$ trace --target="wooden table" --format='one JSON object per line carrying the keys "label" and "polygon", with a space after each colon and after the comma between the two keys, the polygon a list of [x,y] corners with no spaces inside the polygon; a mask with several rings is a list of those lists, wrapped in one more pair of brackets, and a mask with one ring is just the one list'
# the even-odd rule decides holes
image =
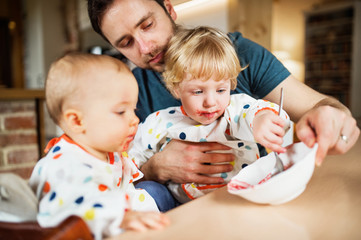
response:
{"label": "wooden table", "polygon": [[239,197],[230,194],[223,188],[168,212],[167,214],[173,223],[163,231],[150,231],[145,233],[127,232],[112,239],[132,240],[141,239],[203,239],[207,240],[254,239],[361,239],[361,137],[356,144],[346,155],[328,156],[321,167],[316,168],[311,180],[306,189],[298,198],[285,204],[276,206],[254,204]]}

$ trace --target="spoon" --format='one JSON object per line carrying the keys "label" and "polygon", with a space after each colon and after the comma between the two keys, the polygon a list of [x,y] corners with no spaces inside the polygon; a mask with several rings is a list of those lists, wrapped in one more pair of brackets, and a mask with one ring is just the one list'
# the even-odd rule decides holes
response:
{"label": "spoon", "polygon": [[[282,161],[279,156],[277,152],[274,152],[274,153],[276,160],[275,166],[271,173],[272,176],[276,175],[284,170],[284,166]],[[283,105],[283,88],[281,88],[281,93],[279,107],[278,115],[280,116]]]}

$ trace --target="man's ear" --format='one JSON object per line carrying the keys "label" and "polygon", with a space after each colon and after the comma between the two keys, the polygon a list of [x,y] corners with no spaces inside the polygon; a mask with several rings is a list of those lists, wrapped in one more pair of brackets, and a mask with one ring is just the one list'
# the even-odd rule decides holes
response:
{"label": "man's ear", "polygon": [[75,133],[81,133],[85,131],[85,126],[83,122],[83,114],[79,110],[73,109],[69,109],[64,112],[64,121],[68,128]]}
{"label": "man's ear", "polygon": [[171,0],[164,0],[164,5],[167,10],[169,14],[173,20],[174,22],[177,18],[177,13],[176,13],[172,4],[170,1]]}

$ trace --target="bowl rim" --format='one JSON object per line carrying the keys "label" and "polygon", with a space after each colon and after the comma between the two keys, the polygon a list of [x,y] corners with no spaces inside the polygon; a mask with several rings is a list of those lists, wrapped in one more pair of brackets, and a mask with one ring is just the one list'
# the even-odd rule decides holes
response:
{"label": "bowl rim", "polygon": [[[310,154],[315,155],[318,147],[316,144],[312,148],[308,148],[305,144],[301,143],[310,150],[303,158],[308,157],[308,161],[297,161],[290,167],[287,170],[276,175],[267,180],[266,182],[255,185],[251,185],[250,187],[243,189],[234,190],[228,189],[229,192],[233,194],[239,195],[243,198],[242,194],[248,196],[255,191],[258,191],[268,187],[271,185],[277,184],[278,181],[281,187],[286,185],[289,183],[285,179],[287,180],[290,176],[288,175],[293,175],[296,173],[305,172],[298,169],[302,169],[311,168],[311,171],[308,171],[308,174],[299,185],[305,187],[308,183],[313,174],[315,166],[315,157],[309,157]],[[285,152],[280,154],[281,159],[285,155]],[[300,143],[295,143],[289,147],[296,146]]]}

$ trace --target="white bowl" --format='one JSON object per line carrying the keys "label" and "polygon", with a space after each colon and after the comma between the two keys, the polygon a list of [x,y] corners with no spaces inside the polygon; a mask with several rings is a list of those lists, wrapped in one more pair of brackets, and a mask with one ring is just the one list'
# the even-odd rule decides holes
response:
{"label": "white bowl", "polygon": [[273,152],[259,159],[240,171],[227,185],[229,193],[234,194],[253,202],[263,204],[271,204],[273,205],[285,203],[292,200],[300,195],[305,189],[314,171],[315,159],[317,144],[312,148],[309,148],[301,142],[292,145],[287,148],[287,152],[279,155],[284,165],[286,170],[272,177],[270,174],[275,164],[276,159]]}

